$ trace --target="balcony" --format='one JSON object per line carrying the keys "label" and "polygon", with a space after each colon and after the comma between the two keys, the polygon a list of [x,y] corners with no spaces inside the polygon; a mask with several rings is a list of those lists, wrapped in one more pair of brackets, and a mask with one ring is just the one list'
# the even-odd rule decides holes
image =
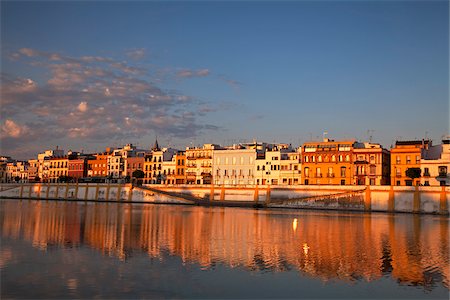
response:
{"label": "balcony", "polygon": [[328,173],[327,176],[329,178],[334,178],[335,176],[336,175],[332,173]]}
{"label": "balcony", "polygon": [[447,177],[447,173],[440,172],[438,175],[439,178],[446,178]]}
{"label": "balcony", "polygon": [[430,174],[427,172],[428,173],[424,173],[423,176],[424,177],[430,177]]}
{"label": "balcony", "polygon": [[316,174],[317,179],[318,178],[321,178],[322,176],[322,174]]}

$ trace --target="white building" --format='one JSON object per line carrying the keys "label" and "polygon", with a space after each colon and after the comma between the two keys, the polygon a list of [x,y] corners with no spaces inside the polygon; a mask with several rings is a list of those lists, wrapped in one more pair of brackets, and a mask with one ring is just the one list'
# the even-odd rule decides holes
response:
{"label": "white building", "polygon": [[234,146],[233,148],[224,150],[214,150],[213,153],[213,172],[212,170],[214,184],[219,185],[255,185],[255,163],[257,155],[257,149],[245,149],[244,147]]}
{"label": "white building", "polygon": [[37,171],[37,175],[41,180],[44,178],[48,177],[48,169],[46,165],[44,168],[44,160],[53,157],[63,157],[64,155],[64,151],[63,149],[59,149],[58,145],[55,150],[47,150],[42,153],[39,153],[38,156]]}
{"label": "white building", "polygon": [[300,154],[296,153],[289,145],[283,144],[279,144],[271,146],[269,145],[266,149],[264,155],[258,155],[255,165],[255,170],[256,184],[269,185],[298,184],[300,181],[300,174],[301,168],[299,168],[300,164]]}
{"label": "white building", "polygon": [[442,140],[442,144],[438,145],[431,146],[427,149],[422,149],[422,157],[420,162],[421,170],[421,184],[425,186],[450,186],[450,136],[448,136]]}
{"label": "white building", "polygon": [[137,149],[133,144],[127,144],[122,148],[114,149],[110,155],[108,155],[107,162],[107,177],[114,179],[119,179],[127,177],[127,165],[126,161],[128,157],[137,157],[141,156],[144,157],[146,151],[142,149]]}
{"label": "white building", "polygon": [[15,162],[10,162],[6,164],[6,182],[17,182],[24,183],[28,182],[28,162],[17,161]]}

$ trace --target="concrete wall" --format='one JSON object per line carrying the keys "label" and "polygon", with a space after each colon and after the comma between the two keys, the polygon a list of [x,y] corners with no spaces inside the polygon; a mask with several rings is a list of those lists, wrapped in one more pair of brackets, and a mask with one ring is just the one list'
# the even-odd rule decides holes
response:
{"label": "concrete wall", "polygon": [[[242,187],[199,185],[186,185],[168,186],[150,185],[150,187],[182,195],[193,196],[205,200],[226,202],[227,201],[264,204],[269,207],[292,208],[308,208],[369,211],[418,213],[433,213],[450,214],[450,187],[439,187],[379,186],[288,186],[246,186]],[[123,201],[157,203],[172,203],[193,204],[193,202],[180,197],[176,197],[137,188],[132,189],[130,194],[131,185],[113,184],[0,184],[0,198],[39,199],[56,199],[102,201]]]}

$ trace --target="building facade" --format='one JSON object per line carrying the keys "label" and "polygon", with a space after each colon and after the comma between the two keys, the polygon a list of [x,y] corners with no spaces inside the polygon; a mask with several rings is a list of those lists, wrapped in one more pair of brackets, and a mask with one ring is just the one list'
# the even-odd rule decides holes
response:
{"label": "building facade", "polygon": [[370,143],[356,143],[353,151],[354,171],[354,178],[353,182],[357,185],[390,185],[390,154],[388,150],[383,148],[380,144]]}
{"label": "building facade", "polygon": [[255,164],[257,149],[246,149],[243,147],[235,146],[234,148],[223,150],[213,150],[213,162],[212,171],[214,184],[219,185],[251,185],[255,184]]}
{"label": "building facade", "polygon": [[204,144],[203,147],[197,147],[193,148],[187,147],[186,150],[186,184],[211,184],[213,179],[212,173],[213,171],[213,151],[221,149],[221,147],[217,145],[213,144]]}
{"label": "building facade", "polygon": [[391,149],[391,185],[400,186],[406,186],[419,185],[422,179],[418,178],[414,179],[410,178],[405,174],[408,169],[416,168],[421,169],[421,157],[422,149],[427,150],[431,145],[431,141],[427,140],[414,140],[412,141],[396,141],[395,147]]}
{"label": "building facade", "polygon": [[422,150],[422,155],[420,164],[421,168],[421,175],[420,181],[421,185],[428,186],[450,186],[450,136],[446,136],[442,141],[442,144],[434,146],[431,146],[427,149]]}
{"label": "building facade", "polygon": [[303,144],[302,149],[302,180],[304,185],[349,185],[354,184],[353,181],[354,168],[353,163],[353,152],[355,141],[336,141],[328,139],[324,139],[323,142],[308,142]]}

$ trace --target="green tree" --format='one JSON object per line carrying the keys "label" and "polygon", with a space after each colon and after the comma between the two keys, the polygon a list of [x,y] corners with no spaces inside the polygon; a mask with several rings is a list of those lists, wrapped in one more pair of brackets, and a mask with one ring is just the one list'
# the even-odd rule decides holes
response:
{"label": "green tree", "polygon": [[142,185],[142,178],[146,177],[145,176],[145,173],[141,170],[135,170],[134,172],[133,170],[132,177],[137,179],[137,185]]}
{"label": "green tree", "polygon": [[408,168],[405,173],[406,176],[410,178],[411,178],[413,184],[414,180],[414,179],[422,177],[421,176],[421,169],[419,168]]}

